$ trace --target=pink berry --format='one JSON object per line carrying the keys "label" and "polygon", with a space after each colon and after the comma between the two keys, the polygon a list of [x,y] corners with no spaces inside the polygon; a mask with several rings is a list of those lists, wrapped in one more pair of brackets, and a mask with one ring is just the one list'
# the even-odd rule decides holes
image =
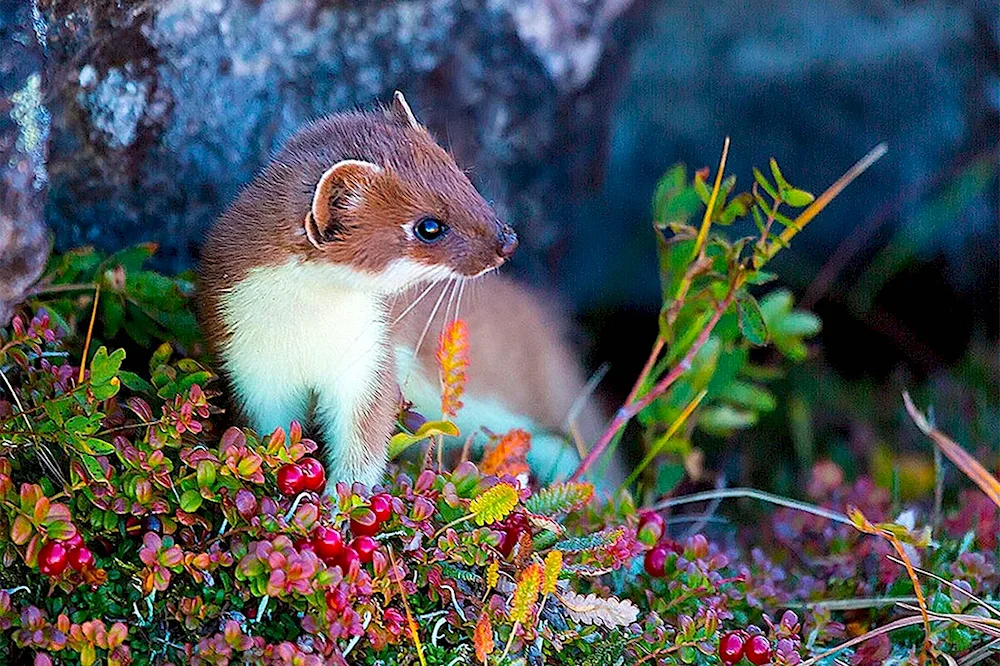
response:
{"label": "pink berry", "polygon": [[291,496],[297,495],[305,490],[305,477],[299,465],[287,464],[279,468],[276,476],[279,490],[282,494]]}
{"label": "pink berry", "polygon": [[744,654],[746,638],[742,632],[728,632],[720,638],[718,651],[719,657],[725,664],[734,664],[738,662],[743,658]]}
{"label": "pink berry", "polygon": [[55,541],[49,541],[42,546],[38,553],[38,566],[41,573],[49,576],[56,577],[62,574],[68,563],[68,551],[61,542]]}
{"label": "pink berry", "polygon": [[660,578],[665,576],[665,567],[669,551],[664,545],[658,545],[646,552],[644,560],[644,568],[649,575],[656,578]]}
{"label": "pink berry", "polygon": [[391,496],[383,493],[373,496],[369,503],[371,510],[375,514],[376,522],[379,524],[383,523],[391,517],[393,513],[392,502]]}
{"label": "pink berry", "polygon": [[751,637],[745,646],[745,651],[744,655],[746,659],[756,666],[761,666],[770,663],[771,657],[771,648],[770,643],[766,637],[758,634]]}
{"label": "pink berry", "polygon": [[371,536],[359,536],[352,541],[350,547],[356,552],[361,563],[367,563],[372,561],[373,554],[378,548],[378,543]]}
{"label": "pink berry", "polygon": [[69,565],[75,570],[80,572],[91,569],[95,560],[93,553],[84,546],[82,546],[69,551],[68,560]]}
{"label": "pink berry", "polygon": [[322,465],[317,459],[311,457],[307,457],[300,460],[298,463],[299,468],[302,473],[304,481],[303,484],[305,490],[317,492],[322,491],[326,483],[325,471]]}

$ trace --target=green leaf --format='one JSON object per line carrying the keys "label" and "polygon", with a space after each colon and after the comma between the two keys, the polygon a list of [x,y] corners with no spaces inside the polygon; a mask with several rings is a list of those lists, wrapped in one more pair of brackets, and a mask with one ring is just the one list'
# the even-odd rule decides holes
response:
{"label": "green leaf", "polygon": [[50,540],[57,540],[62,541],[73,537],[77,530],[71,521],[61,520],[50,522],[46,527],[47,535]]}
{"label": "green leaf", "polygon": [[718,436],[727,436],[735,430],[748,428],[756,423],[757,415],[753,412],[743,410],[727,405],[719,405],[704,409],[698,419],[698,426],[707,433]]}
{"label": "green leaf", "polygon": [[165,342],[158,347],[151,357],[149,364],[149,368],[151,373],[161,366],[165,365],[169,360],[172,354],[172,349],[169,343]]}
{"label": "green leaf", "polygon": [[194,513],[202,506],[203,500],[202,495],[196,490],[187,490],[181,494],[180,501],[180,506],[181,510],[190,513]]}
{"label": "green leaf", "polygon": [[107,479],[103,469],[94,456],[90,455],[81,455],[80,458],[87,472],[93,480],[106,483]]}
{"label": "green leaf", "polygon": [[767,328],[758,303],[749,293],[743,293],[737,302],[737,307],[740,331],[750,343],[759,346],[766,344],[767,340]]}
{"label": "green leaf", "polygon": [[108,384],[112,379],[116,377],[122,363],[126,355],[124,349],[119,349],[109,355],[105,346],[101,346],[95,353],[90,365],[90,381],[93,386],[102,386]]}
{"label": "green leaf", "polygon": [[404,433],[398,433],[391,438],[389,445],[389,459],[393,459],[414,444],[436,435],[459,436],[459,431],[456,425],[447,421],[426,421],[414,434]]}
{"label": "green leaf", "polygon": [[115,450],[114,446],[100,439],[94,438],[85,438],[77,440],[74,444],[74,448],[87,455],[96,456],[105,456],[113,454]]}
{"label": "green leaf", "polygon": [[763,285],[776,280],[778,276],[774,273],[758,270],[756,271],[750,271],[746,273],[746,283],[752,285]]}
{"label": "green leaf", "polygon": [[137,374],[127,371],[120,371],[119,376],[120,380],[126,387],[135,392],[144,393],[152,393],[155,389],[149,382]]}
{"label": "green leaf", "polygon": [[718,392],[719,398],[740,407],[744,407],[759,412],[766,412],[773,411],[776,406],[776,399],[770,392],[759,386],[750,383],[739,381],[731,381]]}
{"label": "green leaf", "polygon": [[777,191],[762,173],[762,172],[754,166],[753,171],[754,177],[759,186],[774,200],[778,200],[779,198]]}
{"label": "green leaf", "polygon": [[770,164],[771,171],[779,190],[783,193],[788,190],[793,189],[791,185],[786,180],[781,172],[775,159],[771,157]]}
{"label": "green leaf", "polygon": [[792,188],[783,192],[783,198],[788,205],[795,207],[804,207],[812,203],[815,198],[811,193],[803,190]]}

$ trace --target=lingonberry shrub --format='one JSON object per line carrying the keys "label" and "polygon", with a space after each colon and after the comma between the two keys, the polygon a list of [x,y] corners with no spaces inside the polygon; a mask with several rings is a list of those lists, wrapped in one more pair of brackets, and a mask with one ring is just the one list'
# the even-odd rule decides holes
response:
{"label": "lingonberry shrub", "polygon": [[[654,206],[665,302],[651,360],[628,399],[570,480],[538,486],[526,462],[532,444],[529,432],[483,433],[486,449],[478,460],[442,446],[460,434],[452,421],[428,419],[406,404],[390,448],[394,461],[379,487],[327,486],[320,455],[297,423],[271,433],[255,433],[230,422],[210,360],[201,357],[187,298],[192,284],[142,269],[153,248],[144,245],[106,258],[84,249],[58,257],[0,337],[0,660],[4,663],[213,664],[542,664],[800,664],[868,627],[895,620],[902,629],[844,649],[844,661],[916,663],[926,654],[968,655],[993,640],[982,601],[996,592],[997,507],[979,495],[966,497],[945,519],[932,549],[913,512],[898,512],[890,495],[863,476],[849,481],[833,462],[818,462],[800,500],[733,491],[783,505],[745,529],[714,518],[725,489],[686,497],[676,494],[694,432],[732,435],[776,404],[764,383],[771,373],[749,362],[752,348],[771,343],[787,358],[800,360],[818,320],[793,308],[788,293],[751,294],[774,277],[762,269],[833,196],[816,198],[790,185],[774,164],[769,178],[757,171],[751,191],[734,195],[734,179],[673,169],[658,187]],[[449,420],[461,409],[472,341],[457,321],[440,336],[441,415]],[[589,472],[634,417],[648,451],[621,490],[591,485]],[[757,233],[732,242],[714,230],[743,220]],[[888,556],[936,576],[915,580]],[[98,314],[92,336],[87,331],[91,310]],[[681,514],[688,503],[710,511]]]}

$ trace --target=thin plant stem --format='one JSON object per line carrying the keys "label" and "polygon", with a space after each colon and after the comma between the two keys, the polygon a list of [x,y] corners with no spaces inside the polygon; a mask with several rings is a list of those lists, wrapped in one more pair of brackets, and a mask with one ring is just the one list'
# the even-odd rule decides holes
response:
{"label": "thin plant stem", "polygon": [[694,358],[707,341],[719,320],[732,303],[737,289],[742,282],[742,272],[731,286],[726,296],[718,306],[698,337],[682,360],[672,369],[645,394],[630,403],[624,404],[618,411],[605,431],[571,477],[570,481],[578,481],[604,452],[609,444],[619,431],[637,414],[661,395],[691,367]]}
{"label": "thin plant stem", "polygon": [[95,288],[92,310],[85,340],[78,377],[78,384],[82,384],[84,380],[90,344],[92,339],[93,330],[96,318],[97,310],[101,288],[100,282],[98,282]]}

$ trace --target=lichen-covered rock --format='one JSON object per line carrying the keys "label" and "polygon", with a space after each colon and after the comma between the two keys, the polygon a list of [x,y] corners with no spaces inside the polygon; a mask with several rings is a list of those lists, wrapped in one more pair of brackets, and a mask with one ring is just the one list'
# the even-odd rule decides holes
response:
{"label": "lichen-covered rock", "polygon": [[42,102],[42,54],[45,38],[45,24],[34,20],[32,5],[24,0],[0,0],[0,42],[4,45],[0,55],[0,192],[0,326],[7,325],[11,312],[11,306],[17,303],[43,270],[49,247],[43,220],[43,210],[48,184],[45,161],[49,124],[47,112]]}
{"label": "lichen-covered rock", "polygon": [[51,158],[52,200],[47,213],[60,248],[90,243],[112,248],[142,239],[160,242],[162,266],[175,269],[189,265],[206,227],[290,134],[313,118],[327,113],[387,101],[393,89],[403,89],[417,114],[474,172],[474,179],[518,227],[523,239],[522,265],[539,265],[563,235],[547,209],[558,179],[593,174],[609,108],[611,80],[596,73],[625,52],[613,33],[633,0],[397,0],[385,2],[331,2],[323,0],[170,0],[163,3],[42,0],[42,10],[51,35],[49,96],[54,120]]}

